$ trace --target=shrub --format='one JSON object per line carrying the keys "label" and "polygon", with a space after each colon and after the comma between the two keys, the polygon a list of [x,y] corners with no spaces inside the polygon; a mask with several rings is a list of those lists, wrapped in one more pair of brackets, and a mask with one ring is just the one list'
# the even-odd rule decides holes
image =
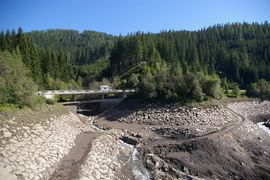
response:
{"label": "shrub", "polygon": [[220,78],[216,75],[211,75],[213,76],[206,75],[208,76],[204,76],[201,83],[202,85],[203,91],[206,95],[216,99],[218,99],[222,98],[223,94],[223,91],[221,87],[221,83]]}
{"label": "shrub", "polygon": [[20,107],[27,106],[31,107],[35,107],[36,105],[41,103],[42,105],[42,100],[38,98],[35,94],[37,90],[37,86],[29,76],[29,72],[22,62],[21,58],[17,56],[13,55],[12,55],[8,52],[0,52],[0,104],[14,104]]}
{"label": "shrub", "polygon": [[188,98],[187,96],[187,98],[191,100],[194,100],[199,102],[203,100],[203,93],[200,83],[198,79],[195,75],[191,73],[187,73],[185,76],[185,81],[188,93],[187,91]]}
{"label": "shrub", "polygon": [[232,86],[231,96],[232,94],[232,96],[237,98],[238,96],[239,98],[240,93],[240,89],[238,84],[234,83]]}
{"label": "shrub", "polygon": [[257,97],[265,99],[266,98],[270,98],[270,82],[263,79],[260,80],[256,83],[252,83],[249,88],[247,92],[247,94],[253,97]]}

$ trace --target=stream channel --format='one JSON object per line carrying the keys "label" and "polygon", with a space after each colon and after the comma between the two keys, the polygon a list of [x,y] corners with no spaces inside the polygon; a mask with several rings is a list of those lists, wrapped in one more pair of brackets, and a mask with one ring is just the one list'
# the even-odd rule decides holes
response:
{"label": "stream channel", "polygon": [[[124,141],[119,139],[120,143],[124,146],[128,147],[131,151],[132,153],[130,158],[131,160],[132,172],[135,180],[150,180],[151,178],[151,176],[149,172],[144,166],[142,161],[140,157],[139,159],[139,153],[135,146],[136,145],[129,144]],[[88,117],[90,124],[91,127],[97,131],[100,131],[102,132],[106,131],[102,129],[95,125],[95,117],[101,113],[104,112],[104,109],[101,110],[100,108],[98,109],[91,107],[88,106],[83,108],[87,111],[80,111],[79,115],[80,114]],[[86,110],[87,109],[89,110]]]}
{"label": "stream channel", "polygon": [[[142,163],[139,157],[139,153],[135,146],[127,143],[122,140],[119,139],[120,143],[124,146],[128,147],[132,152],[131,158],[132,172],[134,176],[135,180],[150,180],[151,178],[151,176],[148,170],[143,166],[143,161]],[[94,129],[98,131],[103,131],[105,130],[101,129],[95,125],[94,121],[95,121],[93,117],[89,116],[91,117],[88,118],[90,122],[90,126]]]}

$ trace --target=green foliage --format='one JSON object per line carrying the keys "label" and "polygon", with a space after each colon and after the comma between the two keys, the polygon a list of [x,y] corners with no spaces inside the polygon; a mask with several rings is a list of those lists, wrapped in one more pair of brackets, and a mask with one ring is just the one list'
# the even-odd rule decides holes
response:
{"label": "green foliage", "polygon": [[[31,88],[20,85],[26,93],[38,88],[43,89],[78,89],[89,86],[95,89],[104,83],[109,84],[109,80],[100,82],[105,77],[113,80],[113,88],[135,88],[144,98],[157,99],[192,101],[200,101],[209,97],[221,99],[224,87],[226,95],[239,96],[239,87],[246,88],[252,83],[249,91],[250,95],[268,97],[267,83],[257,80],[264,79],[270,82],[270,23],[259,24],[237,23],[213,26],[199,31],[166,31],[156,34],[146,33],[138,33],[118,38],[104,33],[89,31],[80,32],[72,30],[58,30],[36,31],[24,34],[20,27],[17,32],[13,30],[0,33],[0,50],[8,51],[21,59],[27,70],[26,79],[33,79]],[[30,105],[33,100],[20,99],[21,94],[14,90],[14,85],[7,83],[5,78],[1,77],[0,84],[7,84],[1,88],[1,101],[10,103],[23,102]],[[231,82],[238,83],[235,87]]]}
{"label": "green foliage", "polygon": [[187,94],[188,99],[194,100],[199,102],[203,100],[203,94],[201,86],[198,79],[195,75],[191,73],[187,73],[185,76],[185,79]]}
{"label": "green foliage", "polygon": [[117,89],[118,87],[119,89],[121,85],[121,81],[119,77],[118,76],[114,76],[116,77],[113,77],[112,88]]}
{"label": "green foliage", "polygon": [[233,83],[231,87],[232,90],[231,91],[230,95],[237,98],[238,96],[239,98],[240,93],[240,89],[238,84],[234,83]]}
{"label": "green foliage", "polygon": [[250,88],[248,90],[247,94],[248,94],[254,97],[257,97],[265,99],[267,98],[268,100],[270,97],[270,82],[263,79],[259,80],[258,82],[251,84]]}
{"label": "green foliage", "polygon": [[104,74],[105,69],[107,69],[109,65],[109,61],[108,58],[101,58],[90,64],[87,64],[76,66],[76,68],[78,72],[79,77],[84,77],[80,79],[82,79],[82,83],[85,85],[88,85],[91,81],[95,80],[102,79],[102,78]]}
{"label": "green foliage", "polygon": [[107,78],[103,78],[102,81],[94,81],[89,84],[89,89],[94,90],[98,90],[99,89],[101,85],[109,85],[111,88],[111,83]]}
{"label": "green foliage", "polygon": [[139,84],[140,88],[139,86],[140,90],[140,94],[141,93],[143,97],[152,99],[153,98],[157,97],[156,87],[156,83],[153,75],[149,72],[142,78],[140,85]]}
{"label": "green foliage", "polygon": [[137,88],[140,82],[139,79],[139,75],[137,74],[131,74],[131,75],[128,80],[129,84],[129,87],[132,88]]}
{"label": "green foliage", "polygon": [[17,33],[13,29],[12,34],[8,31],[0,33],[0,48],[2,51],[6,50],[12,53],[21,54],[23,62],[30,71],[32,79],[43,89],[52,89],[56,87],[51,83],[58,79],[61,83],[61,87],[57,87],[60,89],[66,88],[62,82],[69,84],[70,79],[76,80],[80,77],[79,86],[88,85],[90,81],[100,78],[101,79],[103,75],[103,71],[108,67],[108,58],[112,47],[116,38],[108,34],[89,31],[80,32],[71,30],[59,30],[35,31],[24,34],[21,28],[19,28]]}
{"label": "green foliage", "polygon": [[13,104],[0,104],[0,112],[14,111],[15,110],[21,108],[17,105]]}
{"label": "green foliage", "polygon": [[54,79],[49,75],[51,74],[47,73],[45,82],[46,86],[47,89],[50,90],[54,88]]}
{"label": "green foliage", "polygon": [[72,89],[70,90],[82,89],[82,82],[81,77],[80,79],[79,77],[77,82],[73,79],[71,79],[66,83],[63,81],[57,78],[55,81],[53,78],[49,75],[51,74],[47,74],[46,77],[45,82],[44,82],[46,86],[44,87],[48,90],[63,90]]}
{"label": "green foliage", "polygon": [[53,89],[60,90],[64,90],[68,89],[68,88],[67,84],[59,79],[57,79],[54,81],[53,88]]}
{"label": "green foliage", "polygon": [[203,91],[206,95],[215,99],[219,99],[223,97],[223,89],[221,87],[221,83],[220,78],[216,75],[211,75],[213,76],[207,75],[205,76],[203,76],[202,83],[201,81]]}
{"label": "green foliage", "polygon": [[30,77],[29,78],[29,73],[27,70],[20,57],[15,55],[11,55],[10,53],[6,52],[0,52],[0,104],[14,104],[20,107],[27,106],[32,107],[32,108],[39,104],[43,104],[43,99],[34,94],[37,92],[37,87]]}
{"label": "green foliage", "polygon": [[54,105],[57,101],[58,100],[52,99],[46,99],[46,103],[50,105]]}
{"label": "green foliage", "polygon": [[[230,82],[236,82],[242,87],[247,88],[248,84],[257,81],[259,77],[270,81],[270,65],[269,61],[270,53],[270,24],[266,22],[263,24],[256,23],[250,24],[245,23],[241,24],[237,23],[221,25],[216,25],[196,32],[182,31],[167,31],[156,34],[147,33],[149,34],[140,33],[132,34],[126,37],[121,37],[115,45],[111,53],[110,62],[110,66],[113,75],[118,75],[128,71],[131,68],[145,62],[149,64],[153,68],[158,59],[163,59],[169,65],[180,66],[185,74],[188,71],[195,73],[202,72],[205,74],[216,74]],[[147,69],[150,70],[148,65]],[[212,94],[211,96],[217,96]]]}
{"label": "green foliage", "polygon": [[79,82],[78,84],[75,80],[71,79],[68,83],[67,85],[67,89],[71,90],[75,90],[78,89],[76,90],[82,89],[82,87]]}

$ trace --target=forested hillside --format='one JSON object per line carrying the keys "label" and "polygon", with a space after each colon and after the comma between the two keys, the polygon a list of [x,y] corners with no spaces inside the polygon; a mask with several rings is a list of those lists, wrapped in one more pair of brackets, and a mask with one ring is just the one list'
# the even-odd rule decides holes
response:
{"label": "forested hillside", "polygon": [[234,24],[218,25],[201,30],[197,32],[179,31],[174,31],[162,32],[158,34],[147,34],[139,33],[132,36],[119,39],[113,51],[111,59],[111,65],[113,74],[125,71],[132,66],[137,65],[143,61],[150,62],[154,52],[156,53],[168,64],[181,67],[185,71],[197,72],[200,71],[210,74],[216,73],[223,77],[227,77],[227,79],[238,83],[245,88],[248,83],[256,81],[260,78],[264,78],[270,81],[270,24],[245,24]]}
{"label": "forested hillside", "polygon": [[139,32],[125,36],[117,37],[103,33],[91,31],[80,32],[73,30],[57,30],[35,31],[24,33],[22,29],[3,32],[0,35],[0,49],[14,54],[19,57],[28,69],[31,77],[38,86],[38,89],[72,89],[89,88],[89,84],[94,81],[99,81],[106,77],[113,83],[114,87],[131,88],[137,89],[140,95],[145,98],[156,99],[193,100],[200,101],[209,97],[220,98],[224,95],[232,92],[236,97],[239,93],[239,88],[248,90],[248,95],[270,97],[270,87],[269,83],[270,77],[270,24],[266,22],[262,24],[238,23],[212,26],[198,31],[165,31],[156,34]]}
{"label": "forested hillside", "polygon": [[[109,60],[110,52],[115,43],[117,37],[103,33],[99,32],[91,31],[83,31],[81,34],[79,31],[71,30],[66,30],[56,29],[58,30],[34,31],[26,34],[26,36],[32,39],[33,44],[35,44],[38,49],[43,52],[49,51],[59,56],[64,56],[64,61],[72,66],[72,79],[78,81],[79,85],[88,86],[90,82],[97,79],[101,79],[104,73],[107,73],[102,71],[107,68],[109,64]],[[64,79],[60,77],[60,79],[67,83],[68,83],[68,78],[64,78]],[[55,74],[57,75],[53,75],[53,79],[59,78],[59,75]]]}
{"label": "forested hillside", "polygon": [[198,31],[193,32],[187,31],[168,31],[155,34],[150,34],[138,33],[125,37],[120,38],[111,53],[110,64],[112,75],[121,75],[122,79],[122,86],[138,87],[144,95],[148,94],[148,97],[159,97],[178,98],[190,97],[196,93],[197,98],[201,100],[203,94],[214,94],[205,89],[210,87],[208,81],[217,81],[216,84],[221,84],[224,89],[235,89],[239,84],[242,89],[249,89],[251,84],[261,79],[270,80],[270,24],[266,22],[263,24],[257,24],[237,23],[233,24],[217,25]]}
{"label": "forested hillside", "polygon": [[35,95],[37,91],[37,85],[33,81],[30,73],[22,61],[21,55],[17,51],[12,54],[6,51],[4,52],[0,52],[0,112],[3,108],[11,106],[22,107],[26,105],[30,107],[35,107],[43,101],[39,96]]}
{"label": "forested hillside", "polygon": [[59,30],[35,31],[25,34],[32,39],[34,44],[35,44],[40,48],[44,49],[49,48],[56,52],[63,52],[70,55],[71,63],[73,64],[80,65],[92,63],[96,60],[101,59],[99,58],[109,57],[111,48],[114,44],[114,40],[117,37],[103,33],[91,31],[84,31],[81,33],[77,31],[73,30],[63,30],[59,29]]}
{"label": "forested hillside", "polygon": [[90,31],[85,31],[81,33],[71,30],[58,30],[38,31],[34,31],[30,33],[23,33],[23,31],[20,27],[17,33],[15,30],[3,32],[3,30],[0,35],[0,49],[3,51],[15,52],[22,56],[22,60],[29,69],[35,82],[39,85],[39,89],[70,89],[82,88],[82,85],[88,86],[90,82],[98,78],[103,70],[106,69],[109,63],[109,57],[110,51],[114,43],[114,37],[107,34]]}

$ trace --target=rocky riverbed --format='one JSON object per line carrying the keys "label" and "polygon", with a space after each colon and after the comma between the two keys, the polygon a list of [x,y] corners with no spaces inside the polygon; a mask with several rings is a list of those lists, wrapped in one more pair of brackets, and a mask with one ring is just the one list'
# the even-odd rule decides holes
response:
{"label": "rocky riverbed", "polygon": [[143,105],[139,108],[132,107],[131,105],[127,106],[121,106],[117,109],[114,109],[114,112],[106,115],[106,118],[113,120],[117,120],[121,122],[136,123],[148,125],[167,125],[180,126],[191,125],[195,126],[208,125],[215,127],[223,126],[230,123],[234,120],[232,114],[223,108],[219,105],[215,105],[210,107],[194,107],[194,108],[183,106],[179,104],[163,105],[165,104],[153,104],[151,105]]}
{"label": "rocky riverbed", "polygon": [[247,101],[241,102],[229,103],[227,107],[218,102],[211,106],[186,107],[179,104],[143,104],[131,102],[126,102],[98,116],[90,118],[76,114],[60,106],[49,106],[37,112],[30,111],[20,112],[14,114],[4,113],[0,114],[0,179],[128,179],[199,179],[203,178],[218,179],[270,179],[270,136],[258,126],[258,122],[268,123],[268,118],[270,114],[270,102]]}
{"label": "rocky riverbed", "polygon": [[[222,107],[220,104],[216,104],[210,107],[188,107],[177,104],[163,105],[165,104],[154,104],[148,105],[140,104],[137,106],[133,106],[129,104],[124,104],[126,105],[121,105],[111,111],[104,114],[101,118],[103,118],[110,121],[109,125],[104,120],[97,124],[101,127],[121,128],[121,125],[132,134],[132,129],[138,129],[135,134],[141,136],[141,134],[153,136],[157,135],[168,138],[179,139],[203,136],[204,135],[216,132],[222,128],[228,126],[239,119],[227,109]],[[113,124],[117,124],[118,121],[118,125],[113,126]],[[154,133],[155,135],[151,134]]]}
{"label": "rocky riverbed", "polygon": [[254,101],[250,102],[245,102],[229,103],[227,108],[223,104],[219,103],[210,107],[199,107],[193,108],[182,106],[178,104],[162,105],[147,105],[141,104],[135,107],[129,104],[125,104],[116,108],[111,111],[106,113],[97,121],[97,125],[105,129],[119,129],[138,141],[137,147],[138,147],[144,160],[145,166],[150,170],[151,174],[154,179],[195,179],[199,178],[228,179],[266,179],[270,178],[270,142],[269,135],[264,132],[256,123],[259,117],[265,117],[269,115],[269,101],[263,102]]}
{"label": "rocky riverbed", "polygon": [[268,115],[270,118],[270,102],[268,101],[261,101],[263,102],[257,101],[245,101],[243,102],[239,102],[229,103],[228,106],[230,108],[246,118],[255,122],[262,121],[267,121],[268,119]]}
{"label": "rocky riverbed", "polygon": [[270,105],[269,101],[261,101],[263,102],[257,101],[245,101],[247,102],[230,103],[228,106],[232,109],[236,111],[243,116],[248,119],[255,123],[256,123],[263,129],[267,132],[269,132],[270,130]]}

